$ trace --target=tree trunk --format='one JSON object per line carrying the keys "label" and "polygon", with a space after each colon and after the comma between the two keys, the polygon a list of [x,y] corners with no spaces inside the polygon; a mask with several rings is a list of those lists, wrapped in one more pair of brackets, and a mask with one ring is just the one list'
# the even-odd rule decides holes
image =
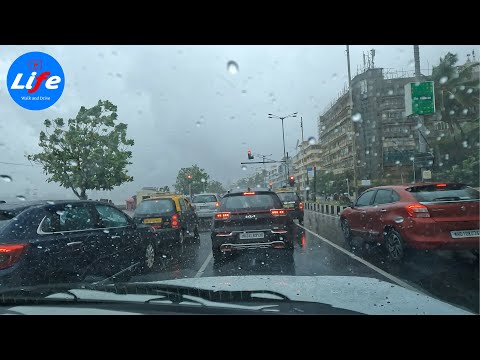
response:
{"label": "tree trunk", "polygon": [[86,189],[81,189],[81,192],[79,198],[81,200],[86,200],[88,199],[86,193]]}

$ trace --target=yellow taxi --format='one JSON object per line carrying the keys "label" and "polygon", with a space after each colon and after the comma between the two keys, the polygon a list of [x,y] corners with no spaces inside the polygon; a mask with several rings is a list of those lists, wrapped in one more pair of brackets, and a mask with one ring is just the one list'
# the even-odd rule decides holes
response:
{"label": "yellow taxi", "polygon": [[180,247],[182,248],[187,239],[198,241],[200,237],[198,227],[198,217],[190,200],[187,196],[179,194],[169,193],[155,194],[150,197],[145,199],[139,204],[134,213],[133,218],[135,222],[138,226],[150,226],[154,231],[157,236],[157,245],[155,251],[168,251]]}

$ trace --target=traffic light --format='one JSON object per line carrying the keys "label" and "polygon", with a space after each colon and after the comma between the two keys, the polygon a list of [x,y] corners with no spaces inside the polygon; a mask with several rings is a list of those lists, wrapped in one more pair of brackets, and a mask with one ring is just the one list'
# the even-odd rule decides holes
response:
{"label": "traffic light", "polygon": [[249,149],[247,153],[248,155],[248,159],[250,160],[254,159],[254,157],[251,152],[250,149]]}
{"label": "traffic light", "polygon": [[289,179],[289,184],[292,188],[294,186],[295,182],[294,176],[290,176]]}

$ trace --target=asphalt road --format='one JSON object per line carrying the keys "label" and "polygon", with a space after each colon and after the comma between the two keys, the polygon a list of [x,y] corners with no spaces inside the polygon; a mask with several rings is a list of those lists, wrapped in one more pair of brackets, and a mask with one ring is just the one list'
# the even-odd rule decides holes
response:
{"label": "asphalt road", "polygon": [[408,287],[472,311],[479,313],[479,262],[470,252],[415,252],[401,265],[389,263],[380,247],[367,248],[358,242],[352,251],[344,243],[337,217],[305,211],[305,230],[297,226],[295,232],[296,241],[293,257],[281,249],[240,252],[230,257],[219,267],[214,270],[211,252],[210,232],[202,230],[200,244],[189,244],[175,252],[161,257],[154,271],[146,275],[133,277],[132,281],[154,281],[186,277],[226,276],[231,275],[347,275],[371,277]]}

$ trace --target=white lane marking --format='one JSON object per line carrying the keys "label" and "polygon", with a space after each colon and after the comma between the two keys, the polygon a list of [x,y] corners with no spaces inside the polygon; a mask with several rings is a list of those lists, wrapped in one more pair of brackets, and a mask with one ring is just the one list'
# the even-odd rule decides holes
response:
{"label": "white lane marking", "polygon": [[327,239],[304,227],[298,224],[296,225],[307,231],[321,240],[332,246],[345,254],[358,261],[392,281],[401,286],[412,291],[424,294],[424,293],[415,288],[398,278],[390,274],[370,263],[348,251],[336,244]]}
{"label": "white lane marking", "polygon": [[204,263],[202,265],[199,270],[194,277],[197,278],[201,277],[202,276],[204,271],[208,264],[211,260],[213,256],[212,252],[210,252]]}

